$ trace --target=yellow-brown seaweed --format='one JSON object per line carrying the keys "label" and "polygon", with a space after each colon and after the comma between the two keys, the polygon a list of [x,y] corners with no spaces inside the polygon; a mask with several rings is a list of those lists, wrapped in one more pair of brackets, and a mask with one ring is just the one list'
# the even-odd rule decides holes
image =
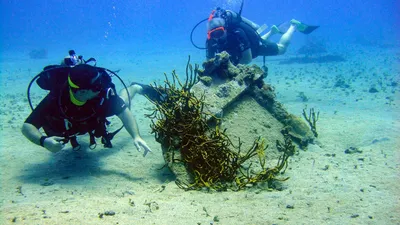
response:
{"label": "yellow-brown seaweed", "polygon": [[[163,101],[153,101],[156,108],[152,114],[147,116],[152,119],[152,132],[155,133],[156,140],[162,145],[166,162],[170,167],[176,163],[182,163],[191,179],[186,180],[177,179],[176,184],[181,188],[188,190],[196,190],[205,187],[220,190],[225,190],[228,188],[239,190],[256,183],[274,181],[279,173],[287,164],[287,159],[291,154],[287,150],[283,150],[283,155],[279,160],[277,165],[272,168],[265,168],[265,151],[268,147],[265,140],[261,138],[256,139],[251,148],[242,155],[240,138],[236,148],[223,129],[222,131],[218,125],[211,128],[207,121],[210,116],[218,120],[215,116],[203,111],[204,105],[204,95],[198,99],[190,90],[197,81],[198,65],[193,68],[188,60],[186,70],[186,78],[185,82],[181,82],[174,70],[172,73],[172,81],[165,75],[166,79],[163,86],[153,85],[153,88],[165,97]],[[244,168],[244,163],[257,156],[262,169],[258,172],[254,172],[252,163]],[[286,146],[282,145],[284,149]]]}

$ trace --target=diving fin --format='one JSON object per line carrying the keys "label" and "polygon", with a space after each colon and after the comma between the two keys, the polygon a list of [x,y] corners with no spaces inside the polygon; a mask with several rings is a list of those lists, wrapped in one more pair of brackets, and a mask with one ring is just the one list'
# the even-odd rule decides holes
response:
{"label": "diving fin", "polygon": [[257,29],[257,33],[260,34],[265,31],[268,27],[266,24],[264,24]]}
{"label": "diving fin", "polygon": [[315,29],[319,28],[319,26],[314,26],[308,25],[301,23],[301,25],[297,27],[297,30],[300,32],[304,34],[308,34],[312,33]]}
{"label": "diving fin", "polygon": [[296,25],[296,30],[304,34],[309,34],[313,32],[313,31],[319,27],[320,26],[315,26],[307,25],[299,21],[292,19],[293,20],[282,23],[277,26],[281,34],[287,33],[286,32],[289,28],[291,24]]}
{"label": "diving fin", "polygon": [[309,34],[313,32],[313,31],[319,27],[320,26],[315,26],[307,25],[299,21],[293,19],[289,22],[292,24],[296,25],[297,30],[302,33],[305,34]]}

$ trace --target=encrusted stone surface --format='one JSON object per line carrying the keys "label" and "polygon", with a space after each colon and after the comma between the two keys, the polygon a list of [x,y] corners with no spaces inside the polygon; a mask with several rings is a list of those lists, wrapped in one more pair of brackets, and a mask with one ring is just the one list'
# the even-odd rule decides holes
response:
{"label": "encrusted stone surface", "polygon": [[[281,153],[278,152],[275,144],[277,140],[283,142],[284,138],[282,132],[283,129],[287,129],[293,141],[303,148],[313,141],[314,137],[308,125],[300,118],[287,112],[281,103],[276,100],[275,90],[273,86],[266,84],[263,80],[267,74],[256,65],[238,65],[237,67],[230,63],[228,54],[224,52],[214,58],[203,63],[203,69],[199,73],[200,81],[193,86],[191,90],[198,99],[204,96],[205,107],[204,108],[205,112],[209,113],[221,118],[221,124],[218,125],[223,129],[227,128],[226,132],[236,147],[239,142],[239,137],[242,144],[242,150],[247,151],[258,137],[265,138],[269,146],[266,153],[268,166],[274,166]],[[178,150],[175,150],[173,155],[164,150],[164,157],[169,167],[181,182],[191,183],[192,179],[181,160],[181,156]]]}

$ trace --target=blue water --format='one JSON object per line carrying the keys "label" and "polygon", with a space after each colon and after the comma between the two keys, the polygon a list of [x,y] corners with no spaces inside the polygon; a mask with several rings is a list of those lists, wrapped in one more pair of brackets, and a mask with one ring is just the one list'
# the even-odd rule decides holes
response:
{"label": "blue water", "polygon": [[[239,12],[241,1],[237,0],[219,1],[215,0],[207,1],[178,1],[174,0],[128,1],[111,1],[107,0],[91,1],[70,0],[66,1],[53,0],[45,1],[30,1],[2,0],[0,9],[1,19],[1,51],[25,51],[42,48],[47,49],[50,55],[57,55],[66,53],[68,49],[75,49],[81,53],[90,51],[102,55],[113,49],[119,48],[128,51],[161,51],[166,48],[181,51],[184,55],[202,52],[192,46],[189,39],[190,32],[194,25],[202,19],[207,18],[212,9],[219,6]],[[325,1],[314,0],[302,1],[278,1],[254,0],[245,2],[242,15],[259,24],[278,24],[294,18],[309,24],[322,26],[314,35],[319,36],[330,42],[341,41],[352,43],[361,37],[374,41],[383,40],[394,41],[398,39],[400,17],[398,13],[399,3],[395,0],[355,0],[349,1],[345,0]],[[194,34],[194,40],[198,46],[204,46],[205,34],[205,24],[201,24]],[[303,36],[296,34],[292,42],[301,42]]]}
{"label": "blue water", "polygon": [[[400,0],[305,0],[291,1],[247,0],[244,4],[242,15],[258,24],[279,24],[294,18],[308,24],[321,26],[310,35],[295,33],[286,55],[267,58],[269,73],[265,81],[275,87],[277,98],[291,114],[301,116],[302,109],[314,107],[322,114],[317,128],[320,135],[316,143],[290,161],[287,173],[291,178],[284,185],[288,188],[280,192],[254,191],[213,195],[179,191],[173,182],[165,181],[165,175],[160,169],[164,164],[160,147],[150,129],[150,120],[143,116],[152,112],[152,105],[142,96],[135,97],[132,110],[136,116],[142,136],[154,151],[145,159],[136,151],[127,132],[123,131],[116,136],[114,149],[102,149],[100,145],[95,151],[88,149],[76,154],[70,148],[55,155],[29,142],[20,132],[21,125],[30,112],[25,93],[30,80],[48,64],[58,64],[71,48],[84,58],[95,57],[99,65],[113,70],[121,69],[120,75],[128,85],[132,81],[147,83],[164,80],[163,72],[168,74],[175,68],[182,77],[188,55],[192,55],[192,62],[201,63],[205,58],[205,50],[195,49],[189,38],[193,27],[200,21],[207,18],[212,10],[218,6],[235,11],[240,10],[241,0],[212,0],[190,1],[166,0],[136,0],[132,1],[102,0],[93,1],[77,0],[1,0],[0,5],[0,132],[0,224],[15,220],[27,224],[56,224],[62,222],[73,224],[97,223],[99,213],[105,210],[115,210],[114,224],[208,224],[216,214],[224,224],[399,224],[398,208],[399,134],[399,95]],[[345,62],[302,63],[296,55],[297,50],[313,38],[324,41],[328,53],[345,57]],[[193,33],[195,45],[203,47],[206,39],[206,24],[202,23]],[[35,84],[32,88],[33,104],[38,104],[44,93]],[[30,51],[43,49],[48,53],[44,59],[32,59],[29,55]],[[160,204],[159,212],[149,213],[145,203],[155,200]],[[363,154],[349,155],[343,153],[349,146],[362,149]],[[164,181],[167,187],[164,193],[158,189]],[[337,85],[338,81],[343,81],[351,87]],[[259,58],[253,61],[261,66],[263,60]],[[369,91],[373,87],[380,91],[374,94]],[[246,137],[249,130],[238,130]],[[168,215],[161,223],[159,215]],[[249,115],[249,119],[253,120],[259,115]],[[136,203],[135,209],[130,203],[132,198]],[[307,101],[301,98],[300,92],[307,97]],[[287,208],[288,204],[295,205],[295,209]],[[247,119],[238,117],[239,122]],[[103,218],[106,223],[112,220]],[[272,39],[278,41],[279,35]]]}

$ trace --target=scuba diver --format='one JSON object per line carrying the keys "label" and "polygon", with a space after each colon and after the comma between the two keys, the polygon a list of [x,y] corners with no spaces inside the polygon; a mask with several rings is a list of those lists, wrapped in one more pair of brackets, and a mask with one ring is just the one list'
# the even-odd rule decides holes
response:
{"label": "scuba diver", "polygon": [[[320,26],[310,26],[293,19],[289,22],[284,23],[278,26],[272,26],[271,30],[264,35],[260,35],[265,29],[267,25],[260,26],[241,16],[241,9],[239,13],[223,9],[218,7],[218,8],[212,11],[207,21],[206,57],[209,59],[215,57],[215,54],[224,51],[229,52],[231,61],[234,65],[241,64],[248,64],[255,58],[259,56],[264,56],[264,65],[265,63],[265,56],[269,56],[280,55],[285,53],[289,44],[293,34],[296,30],[305,34],[309,34]],[[268,41],[271,36],[278,33],[283,34],[279,42],[275,43]]]}
{"label": "scuba diver", "polygon": [[[115,73],[107,69],[89,65],[81,58],[81,62],[74,65],[62,66],[56,65],[48,66],[30,82],[28,89],[28,99],[33,111],[27,118],[24,123],[21,130],[24,136],[32,142],[43,147],[52,152],[57,152],[63,149],[66,143],[70,141],[74,150],[80,149],[80,145],[77,141],[77,135],[82,135],[88,133],[90,137],[90,149],[96,148],[96,144],[95,137],[100,138],[105,147],[112,147],[111,140],[114,136],[122,127],[115,132],[109,133],[106,128],[110,123],[106,118],[115,115],[117,115],[125,128],[133,139],[134,144],[138,151],[144,150],[144,157],[151,150],[140,136],[136,121],[127,105],[130,100],[129,93],[123,98],[116,94],[115,86],[112,82],[110,74],[117,76],[120,79]],[[50,91],[44,99],[33,109],[29,96],[29,89],[35,79],[39,86],[43,89]],[[38,129],[43,128],[45,135]]]}
{"label": "scuba diver", "polygon": [[68,55],[61,61],[60,65],[63,66],[69,66],[71,67],[82,64],[88,64],[92,62],[94,62],[94,66],[96,64],[96,60],[93,58],[89,58],[88,60],[84,60],[82,55],[77,56],[74,50],[69,50]]}

